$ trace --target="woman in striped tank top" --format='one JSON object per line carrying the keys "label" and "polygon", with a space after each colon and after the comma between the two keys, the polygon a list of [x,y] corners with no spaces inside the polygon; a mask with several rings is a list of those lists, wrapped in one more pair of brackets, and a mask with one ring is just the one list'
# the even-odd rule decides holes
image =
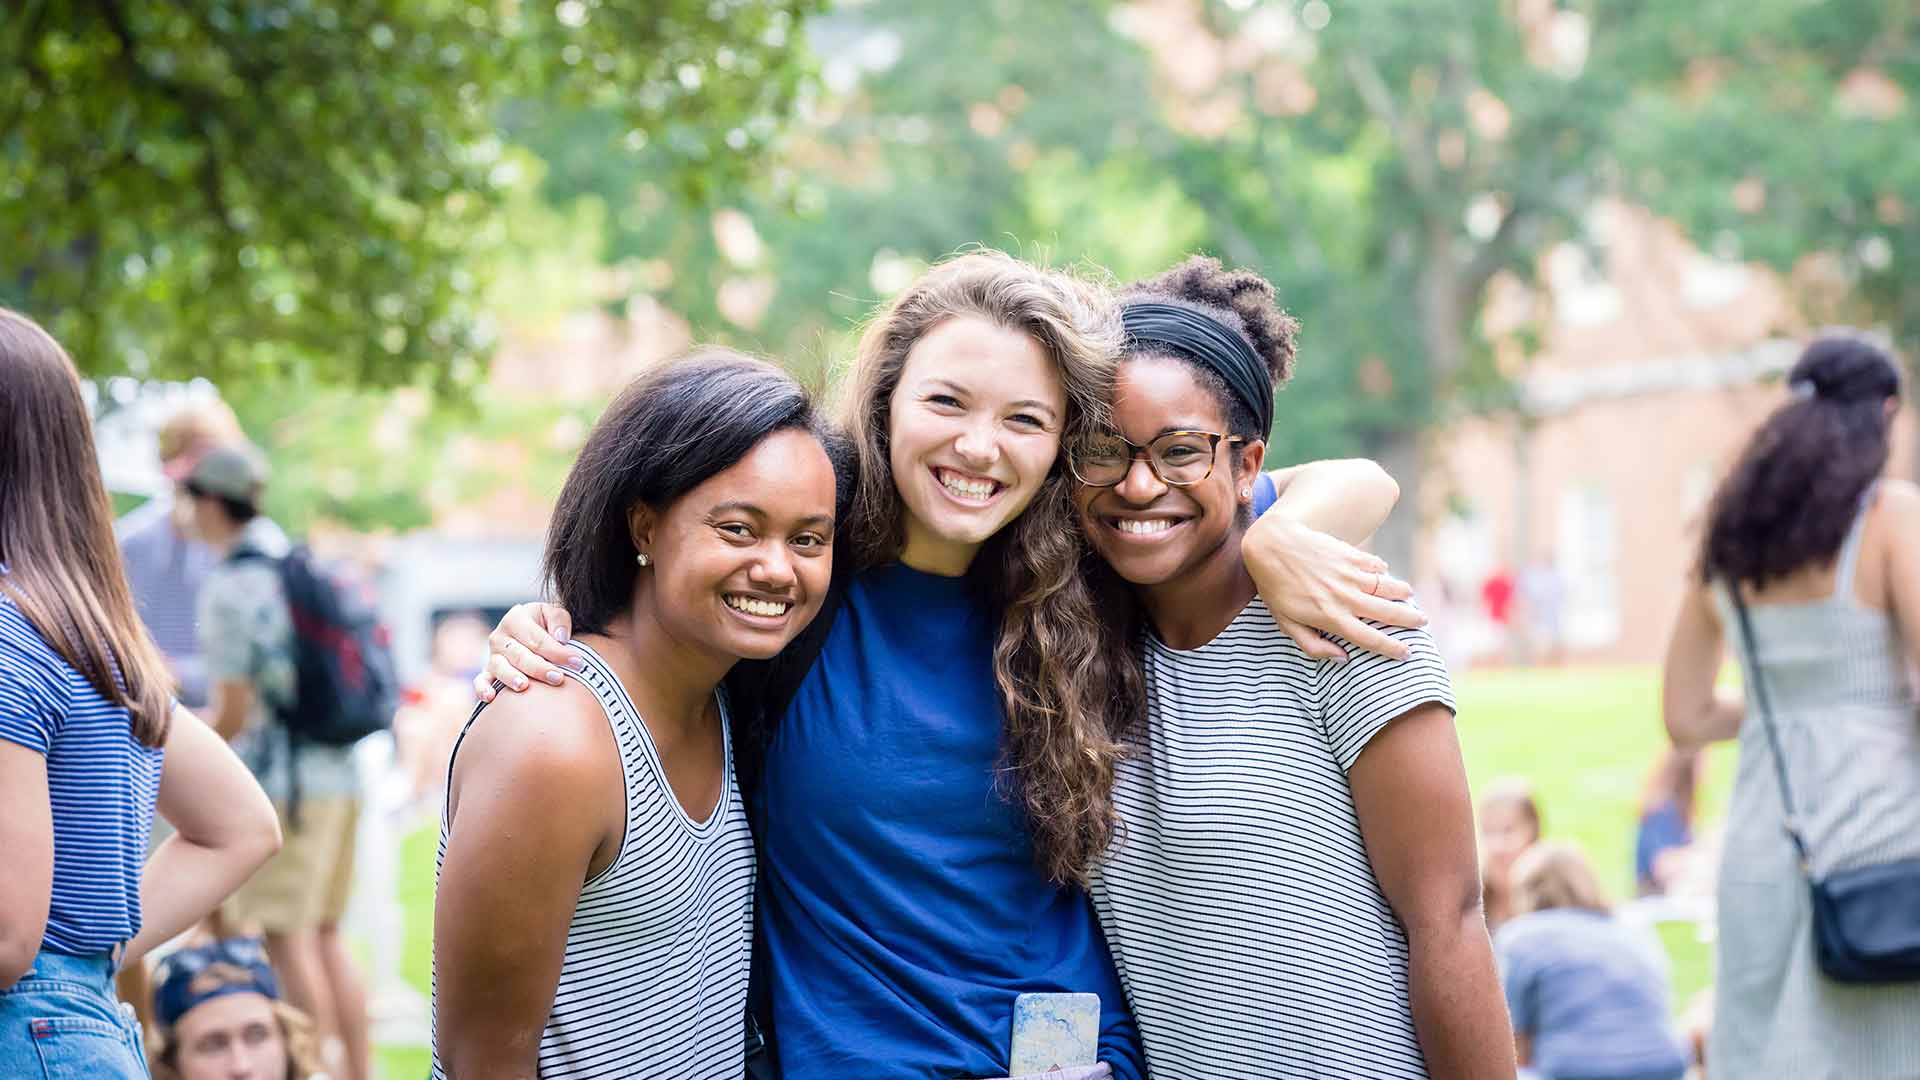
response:
{"label": "woman in striped tank top", "polygon": [[454,752],[443,828],[435,937],[435,1077],[735,1078],[742,1068],[755,856],[733,771],[720,681],[738,660],[777,654],[818,611],[830,578],[837,484],[826,435],[803,388],[773,365],[714,350],[636,379],[599,421],[568,477],[554,514],[544,562],[552,593],[575,614],[577,661],[560,684],[477,708]]}

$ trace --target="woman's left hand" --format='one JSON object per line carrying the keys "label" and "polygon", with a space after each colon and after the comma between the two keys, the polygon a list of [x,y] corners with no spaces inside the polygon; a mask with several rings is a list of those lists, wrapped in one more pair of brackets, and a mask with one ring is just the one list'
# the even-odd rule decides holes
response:
{"label": "woman's left hand", "polygon": [[1411,629],[1427,625],[1427,616],[1409,602],[1411,586],[1390,574],[1385,560],[1278,513],[1268,513],[1252,525],[1243,543],[1243,553],[1249,574],[1281,630],[1290,636],[1306,654],[1317,659],[1346,660],[1346,651],[1325,635],[1336,635],[1361,649],[1396,659],[1405,659],[1411,654],[1407,646],[1364,620]]}

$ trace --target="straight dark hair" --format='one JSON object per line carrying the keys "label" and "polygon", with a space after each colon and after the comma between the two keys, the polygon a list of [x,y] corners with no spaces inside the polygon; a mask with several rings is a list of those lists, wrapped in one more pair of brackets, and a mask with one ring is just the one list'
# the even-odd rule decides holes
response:
{"label": "straight dark hair", "polygon": [[627,514],[638,503],[660,510],[701,483],[739,462],[766,437],[784,430],[800,429],[815,435],[835,463],[838,501],[844,505],[850,487],[842,444],[821,417],[808,390],[778,366],[725,349],[707,347],[636,377],[601,415],[564,483],[549,527],[543,569],[550,596],[572,614],[575,633],[600,633],[631,604],[638,571]]}
{"label": "straight dark hair", "polygon": [[51,646],[107,700],[129,710],[133,737],[146,746],[164,745],[169,726],[173,686],[168,667],[137,614],[114,535],[110,503],[103,484],[77,371],[64,349],[34,321],[0,307],[0,566],[0,587]]}
{"label": "straight dark hair", "polygon": [[1787,377],[1793,397],[1773,413],[1754,434],[1711,502],[1699,570],[1702,578],[1761,588],[1810,564],[1829,565],[1834,561],[1855,517],[1862,495],[1887,465],[1891,422],[1885,404],[1900,395],[1899,371],[1887,353],[1858,335],[1838,334],[1821,337],[1808,346]]}

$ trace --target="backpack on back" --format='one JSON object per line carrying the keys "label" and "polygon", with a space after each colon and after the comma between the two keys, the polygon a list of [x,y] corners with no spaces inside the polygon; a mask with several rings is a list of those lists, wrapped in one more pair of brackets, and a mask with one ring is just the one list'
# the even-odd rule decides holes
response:
{"label": "backpack on back", "polygon": [[275,558],[250,548],[234,552],[233,560],[260,559],[275,565],[289,609],[296,676],[296,697],[289,707],[273,709],[275,717],[288,728],[294,745],[350,746],[366,736],[388,728],[398,704],[398,685],[387,628],[379,621],[369,590],[361,583],[317,561],[307,547],[298,544],[284,558]]}

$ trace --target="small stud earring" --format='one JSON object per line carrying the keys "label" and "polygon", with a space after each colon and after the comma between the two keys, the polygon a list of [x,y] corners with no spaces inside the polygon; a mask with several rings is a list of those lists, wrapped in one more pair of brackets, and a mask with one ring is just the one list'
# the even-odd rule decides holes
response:
{"label": "small stud earring", "polygon": [[1250,488],[1243,488],[1240,492],[1240,498],[1250,498],[1252,493]]}
{"label": "small stud earring", "polygon": [[636,555],[636,561],[639,566],[646,567],[650,565],[651,561],[649,556],[645,552],[641,552]]}

